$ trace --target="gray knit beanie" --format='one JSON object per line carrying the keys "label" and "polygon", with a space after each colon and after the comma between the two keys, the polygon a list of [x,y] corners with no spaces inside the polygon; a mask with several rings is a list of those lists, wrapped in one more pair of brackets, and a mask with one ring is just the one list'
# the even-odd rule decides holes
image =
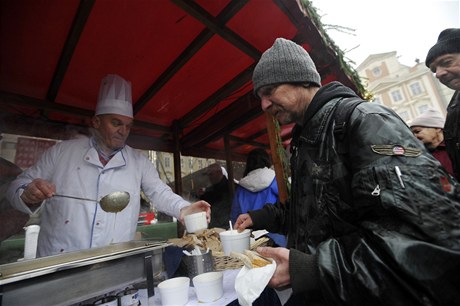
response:
{"label": "gray knit beanie", "polygon": [[305,49],[299,45],[292,41],[281,38],[277,38],[272,47],[266,50],[261,57],[253,72],[253,85],[255,94],[263,86],[282,83],[309,82],[321,86],[321,77],[317,71],[314,63]]}
{"label": "gray knit beanie", "polygon": [[439,35],[437,42],[429,51],[426,58],[425,63],[428,68],[432,62],[438,57],[442,55],[454,53],[460,53],[460,28],[450,28],[442,31]]}

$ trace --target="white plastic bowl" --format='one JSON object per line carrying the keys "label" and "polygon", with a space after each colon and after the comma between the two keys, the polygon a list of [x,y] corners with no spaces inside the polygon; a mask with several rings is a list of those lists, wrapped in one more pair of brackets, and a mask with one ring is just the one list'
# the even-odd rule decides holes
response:
{"label": "white plastic bowl", "polygon": [[223,296],[223,272],[208,272],[206,273],[200,274],[194,277],[192,281],[195,289],[196,295],[199,301],[204,303],[211,302],[215,301],[219,299]]}
{"label": "white plastic bowl", "polygon": [[184,305],[189,301],[189,296],[190,278],[186,277],[177,277],[168,279],[158,284],[158,288],[161,300],[162,306],[177,305]]}
{"label": "white plastic bowl", "polygon": [[231,252],[237,252],[241,253],[245,250],[250,248],[250,229],[246,229],[240,233],[236,230],[231,230],[220,232],[220,238],[222,245],[223,250],[225,255],[229,256]]}
{"label": "white plastic bowl", "polygon": [[189,214],[191,215],[186,215],[184,218],[185,226],[188,233],[193,233],[198,232],[198,231],[207,229],[208,225],[206,218],[206,212],[198,212],[200,213]]}

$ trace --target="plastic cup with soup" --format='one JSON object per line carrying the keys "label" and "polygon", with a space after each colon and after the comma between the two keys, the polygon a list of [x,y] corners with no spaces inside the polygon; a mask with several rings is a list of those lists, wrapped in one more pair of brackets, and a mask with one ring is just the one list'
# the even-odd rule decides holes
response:
{"label": "plastic cup with soup", "polygon": [[200,212],[188,215],[184,216],[184,221],[186,229],[188,233],[195,233],[199,231],[207,229],[208,225],[206,218],[206,212]]}
{"label": "plastic cup with soup", "polygon": [[237,230],[230,230],[222,232],[219,234],[224,254],[228,256],[232,252],[236,252],[241,253],[245,250],[250,248],[250,229],[246,229],[239,233]]}

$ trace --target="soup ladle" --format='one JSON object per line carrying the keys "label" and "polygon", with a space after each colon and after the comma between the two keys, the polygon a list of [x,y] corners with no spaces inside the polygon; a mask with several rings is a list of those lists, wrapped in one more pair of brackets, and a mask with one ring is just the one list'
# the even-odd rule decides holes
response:
{"label": "soup ladle", "polygon": [[54,194],[54,196],[61,197],[70,198],[94,202],[98,202],[103,210],[107,212],[116,213],[122,211],[128,204],[130,200],[130,193],[123,191],[117,191],[106,195],[99,200],[84,198],[73,196],[57,194]]}

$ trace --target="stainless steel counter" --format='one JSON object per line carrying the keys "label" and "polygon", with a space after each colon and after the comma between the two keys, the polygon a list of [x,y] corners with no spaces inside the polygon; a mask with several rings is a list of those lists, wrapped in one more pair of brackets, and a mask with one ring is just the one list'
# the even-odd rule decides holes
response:
{"label": "stainless steel counter", "polygon": [[140,282],[147,281],[149,296],[153,296],[153,279],[154,271],[160,271],[162,263],[162,253],[168,244],[161,242],[132,241],[123,243],[53,256],[2,265],[0,267],[0,306],[19,305],[69,305]]}

